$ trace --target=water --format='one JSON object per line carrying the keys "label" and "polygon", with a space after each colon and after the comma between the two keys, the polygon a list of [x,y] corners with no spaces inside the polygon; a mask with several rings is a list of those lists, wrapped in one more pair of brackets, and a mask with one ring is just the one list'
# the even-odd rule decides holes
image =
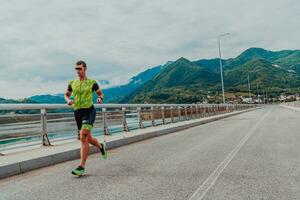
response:
{"label": "water", "polygon": [[[34,135],[25,135],[27,136],[8,138],[0,139],[0,152],[2,151],[30,146],[37,145],[42,143],[42,139],[40,127],[41,126],[39,121],[35,122],[30,122],[18,123],[12,124],[0,125],[0,135],[7,134],[7,135],[19,133],[29,133]],[[73,119],[66,122],[48,122],[47,129],[48,127],[48,137],[50,142],[57,141],[69,140],[77,138],[77,127]],[[109,133],[113,135],[116,134],[121,134],[123,131],[123,126],[121,121],[108,121]],[[134,130],[139,129],[139,125],[137,116],[132,118],[128,118],[126,119],[129,130]],[[98,121],[94,124],[93,133],[94,136],[100,136],[104,134],[102,121]],[[152,125],[151,121],[143,121],[144,128],[153,126]],[[156,125],[161,125],[163,120],[156,120]],[[171,120],[166,119],[166,123]]]}

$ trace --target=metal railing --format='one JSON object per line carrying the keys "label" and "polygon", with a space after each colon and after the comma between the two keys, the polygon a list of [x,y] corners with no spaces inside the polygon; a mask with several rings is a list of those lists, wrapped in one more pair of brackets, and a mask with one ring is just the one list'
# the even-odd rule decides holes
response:
{"label": "metal railing", "polygon": [[[257,104],[100,104],[94,105],[97,111],[96,122],[95,126],[99,132],[99,127],[101,127],[104,135],[110,135],[112,127],[120,126],[119,130],[127,132],[133,129],[139,128],[142,129],[148,126],[156,126],[188,120],[206,117],[230,112],[243,110],[261,106]],[[33,135],[38,135],[42,137],[42,143],[45,147],[51,145],[48,135],[49,135],[49,127],[54,133],[70,131],[74,137],[75,136],[76,126],[73,114],[71,111],[72,107],[64,104],[0,104],[0,111],[21,111],[35,110],[38,114],[10,114],[0,115],[0,136],[1,136],[1,130],[8,133],[0,139],[0,141],[9,138],[29,137]],[[68,110],[71,112],[57,113],[48,112],[54,109],[57,110],[59,109]],[[132,126],[133,123],[136,123],[136,127]],[[36,130],[39,126],[39,131]],[[131,123],[131,126],[127,125]]]}

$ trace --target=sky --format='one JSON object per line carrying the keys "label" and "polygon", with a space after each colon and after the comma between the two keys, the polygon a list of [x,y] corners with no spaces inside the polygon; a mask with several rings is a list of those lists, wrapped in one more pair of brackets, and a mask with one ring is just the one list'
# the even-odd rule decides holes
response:
{"label": "sky", "polygon": [[224,58],[235,57],[243,51],[251,47],[259,47],[274,51],[286,49],[299,49],[300,41],[300,0],[294,0],[230,0],[224,1],[218,0],[125,0],[91,0],[87,1],[69,0],[21,0],[0,0],[0,23],[1,27],[0,36],[0,97],[18,99],[40,94],[51,94],[64,93],[70,80],[75,78],[75,72],[74,67],[77,60],[85,60],[88,67],[88,76],[97,80],[108,80],[111,84],[100,86],[104,88],[127,83],[131,77],[149,68],[183,57],[192,60],[218,57],[218,47],[217,38],[220,34],[230,32],[229,36],[224,37],[221,42],[222,54]]}

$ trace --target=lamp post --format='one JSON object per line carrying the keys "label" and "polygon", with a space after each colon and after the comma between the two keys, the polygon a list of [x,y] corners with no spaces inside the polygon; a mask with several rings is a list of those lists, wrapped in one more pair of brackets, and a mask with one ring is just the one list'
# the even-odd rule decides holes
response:
{"label": "lamp post", "polygon": [[251,91],[250,82],[249,77],[249,73],[248,76],[248,88],[249,98],[251,98],[252,100]]}
{"label": "lamp post", "polygon": [[220,68],[221,78],[222,90],[223,104],[225,104],[225,100],[224,89],[223,74],[222,66],[221,51],[220,42],[221,38],[230,34],[231,33],[224,33],[226,34],[222,34],[218,36],[218,42],[219,52]]}

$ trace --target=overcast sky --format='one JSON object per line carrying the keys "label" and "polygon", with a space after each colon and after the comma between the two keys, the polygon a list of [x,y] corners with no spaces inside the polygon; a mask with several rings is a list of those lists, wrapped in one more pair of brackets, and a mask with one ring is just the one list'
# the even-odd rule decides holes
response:
{"label": "overcast sky", "polygon": [[231,35],[222,39],[222,51],[225,58],[234,57],[249,47],[261,47],[270,50],[299,49],[300,41],[300,0],[253,0],[249,1],[235,0],[185,0],[92,0],[86,1],[62,0],[0,0],[0,23],[1,27],[0,36],[0,97],[9,98],[21,98],[39,94],[49,94],[64,93],[68,82],[75,77],[74,64],[77,60],[82,59],[88,63],[88,75],[98,80],[109,80],[111,85],[117,85],[126,83],[130,77],[152,66],[163,64],[169,60],[175,60],[182,56],[191,60],[218,57],[217,35],[230,31]]}

